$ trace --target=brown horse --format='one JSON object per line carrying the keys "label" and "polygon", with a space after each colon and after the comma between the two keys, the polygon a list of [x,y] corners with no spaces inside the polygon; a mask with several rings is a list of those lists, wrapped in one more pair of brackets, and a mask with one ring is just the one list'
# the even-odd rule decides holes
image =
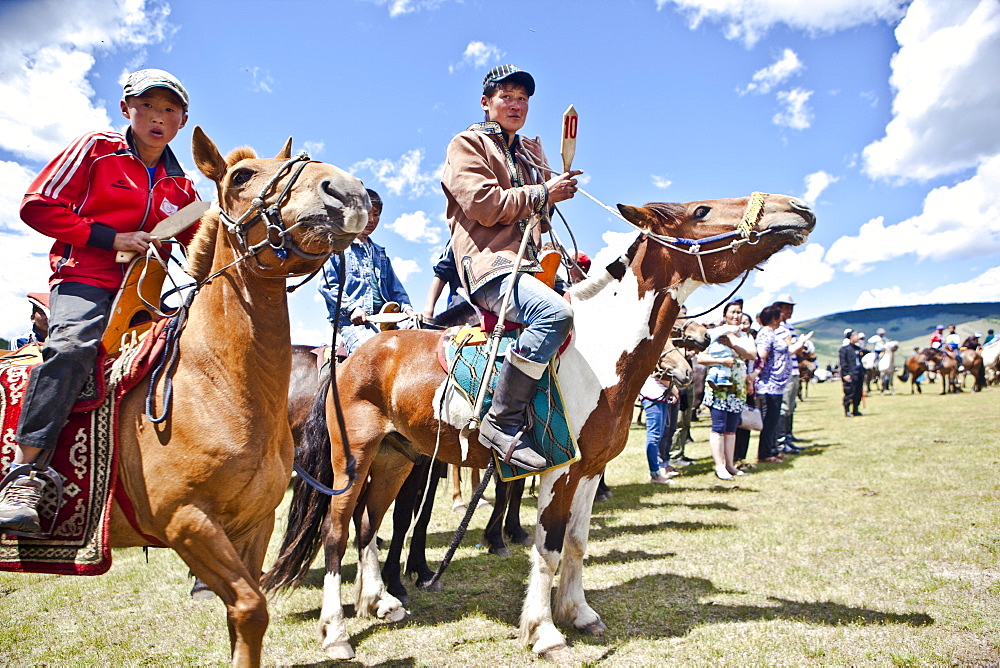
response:
{"label": "brown horse", "polygon": [[[287,276],[311,274],[333,250],[342,250],[367,224],[368,197],[360,181],[334,166],[290,157],[291,139],[274,159],[258,159],[251,149],[238,149],[225,158],[199,127],[193,132],[193,155],[199,170],[217,184],[219,204],[207,212],[190,251],[189,271],[201,284],[179,339],[172,402],[166,420],[154,425],[144,417],[148,381],[139,384],[121,402],[119,480],[135,512],[130,521],[116,502],[111,523],[111,545],[117,547],[158,545],[173,548],[196,575],[218,595],[226,607],[233,665],[258,665],[268,620],[267,603],[258,583],[276,509],[290,478],[294,450],[286,412],[291,352],[285,285]],[[269,226],[260,220],[258,196],[268,208]],[[156,407],[164,408],[163,382],[155,388]]]}
{"label": "brown horse", "polygon": [[966,348],[961,350],[960,355],[964,369],[962,377],[961,386],[964,390],[966,377],[971,375],[974,380],[973,392],[978,392],[986,387],[986,380],[983,356],[975,349]]}
{"label": "brown horse", "polygon": [[957,386],[958,365],[954,358],[939,349],[926,348],[916,352],[906,360],[903,373],[900,377],[901,381],[911,380],[911,394],[914,394],[914,387],[918,393],[922,392],[918,379],[925,373],[936,373],[942,375],[942,393],[960,391]]}
{"label": "brown horse", "polygon": [[798,399],[803,400],[808,397],[808,389],[814,376],[817,365],[817,354],[813,351],[811,352],[804,350],[797,355],[797,364],[799,371],[800,379],[800,383],[798,391]]}
{"label": "brown horse", "polygon": [[[607,629],[596,612],[587,604],[582,584],[582,569],[595,491],[603,468],[626,447],[634,399],[667,344],[681,303],[702,283],[727,283],[787,245],[803,243],[815,224],[815,216],[806,204],[786,196],[766,195],[758,217],[750,198],[618,208],[641,232],[623,256],[572,289],[576,333],[558,363],[557,376],[565,393],[568,415],[578,443],[580,459],[573,464],[541,473],[531,575],[521,616],[521,641],[538,653],[558,658],[566,653],[566,640],[555,624],[556,620],[596,635]],[[359,518],[356,614],[398,620],[406,615],[398,600],[388,595],[379,577],[374,535],[409,469],[413,452],[432,454],[452,464],[484,468],[491,454],[477,443],[477,433],[467,429],[473,408],[449,387],[437,358],[438,335],[412,330],[385,334],[360,347],[341,368],[338,385],[351,452],[356,456],[359,479],[369,482],[331,500],[297,484],[281,554],[263,581],[268,588],[300,583],[322,541],[326,551],[326,572],[320,624],[324,650],[332,659],[353,657],[341,601],[341,561],[346,549],[351,518]],[[328,394],[325,407],[329,442],[319,445],[331,458],[338,486],[344,486],[344,463],[334,403]],[[554,575],[562,564],[554,610],[551,599]],[[750,220],[749,239],[738,233],[743,220]],[[323,537],[324,504],[332,504]],[[691,253],[691,245],[702,240],[701,254]]]}

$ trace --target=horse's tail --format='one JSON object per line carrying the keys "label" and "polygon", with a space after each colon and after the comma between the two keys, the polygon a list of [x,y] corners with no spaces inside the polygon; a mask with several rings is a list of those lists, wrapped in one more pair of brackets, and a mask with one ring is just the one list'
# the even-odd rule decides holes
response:
{"label": "horse's tail", "polygon": [[902,373],[899,377],[900,382],[906,382],[909,378],[910,371],[908,364],[904,364]]}
{"label": "horse's tail", "polygon": [[[301,585],[323,542],[322,525],[330,506],[330,497],[316,490],[301,477],[297,475],[293,480],[293,496],[290,504],[288,521],[277,559],[261,581],[261,586],[267,591]],[[326,417],[326,401],[330,386],[330,376],[325,376],[303,427],[302,441],[296,452],[296,460],[301,468],[328,487],[334,484],[334,476],[332,468],[331,445]]]}
{"label": "horse's tail", "polygon": [[984,389],[987,385],[985,370],[985,364],[980,360],[976,374],[976,388],[979,390]]}

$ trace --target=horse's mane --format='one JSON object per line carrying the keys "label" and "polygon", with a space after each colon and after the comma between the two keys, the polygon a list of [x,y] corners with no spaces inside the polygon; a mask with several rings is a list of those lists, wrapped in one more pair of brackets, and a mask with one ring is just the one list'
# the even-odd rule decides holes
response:
{"label": "horse's mane", "polygon": [[647,203],[644,208],[651,210],[663,217],[672,221],[681,218],[685,212],[685,208],[682,204],[676,203]]}
{"label": "horse's mane", "polygon": [[[219,209],[213,205],[202,218],[198,230],[188,249],[188,264],[186,272],[198,281],[204,280],[210,272],[215,249],[218,227],[220,222]],[[225,161],[229,168],[241,160],[258,158],[256,152],[251,147],[245,146],[234,149],[226,156]]]}
{"label": "horse's mane", "polygon": [[212,207],[202,217],[199,228],[188,249],[186,272],[197,281],[202,281],[207,277],[211,269],[217,235],[218,226],[220,221],[218,208]]}
{"label": "horse's mane", "polygon": [[[591,275],[581,282],[571,287],[569,291],[572,300],[584,301],[592,298],[604,290],[611,282],[622,278],[635,254],[642,239],[642,235],[632,238],[628,235],[631,243],[626,250],[600,272]],[[608,257],[608,251],[613,251],[615,246],[620,247],[624,237],[620,236],[616,243],[610,244],[595,257],[595,261]]]}

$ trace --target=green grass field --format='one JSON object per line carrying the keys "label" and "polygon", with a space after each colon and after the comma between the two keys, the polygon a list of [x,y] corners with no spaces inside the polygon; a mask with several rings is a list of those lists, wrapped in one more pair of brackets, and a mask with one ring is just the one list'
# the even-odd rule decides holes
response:
{"label": "green grass field", "polygon": [[[736,484],[719,482],[711,473],[705,421],[698,423],[687,454],[700,459],[670,486],[647,484],[643,429],[634,427],[627,450],[607,468],[614,498],[595,506],[584,579],[589,601],[610,629],[602,638],[567,632],[579,663],[607,665],[997,665],[1000,660],[1000,438],[1000,389],[939,397],[936,386],[919,396],[868,397],[864,418],[845,420],[839,407],[840,384],[813,385],[796,416],[796,430],[810,448],[782,464],[762,465]],[[111,573],[95,579],[0,573],[0,665],[227,664],[228,642],[221,602],[190,600],[187,569],[171,551],[134,549],[117,552]],[[528,564],[528,549],[515,547],[512,558],[501,560],[476,545],[487,515],[480,510],[438,593],[411,590],[410,618],[396,625],[350,618],[348,622],[360,665],[521,665],[539,661],[514,640]],[[274,599],[263,661],[269,665],[322,664],[325,660],[316,638],[322,575],[317,562],[305,587]],[[429,540],[433,563],[440,559],[458,520],[441,489]],[[344,594],[349,601],[356,560],[349,552]],[[534,499],[528,499],[522,514],[527,527],[533,526]]]}

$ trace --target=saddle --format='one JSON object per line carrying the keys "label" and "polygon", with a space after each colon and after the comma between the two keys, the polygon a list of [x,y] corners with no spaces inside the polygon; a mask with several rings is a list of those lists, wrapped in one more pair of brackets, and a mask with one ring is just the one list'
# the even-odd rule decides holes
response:
{"label": "saddle", "polygon": [[[128,264],[124,281],[111,307],[108,323],[102,341],[105,351],[109,357],[117,357],[123,349],[135,344],[139,336],[149,330],[154,321],[164,318],[161,302],[161,296],[166,273],[163,265],[144,256],[136,256]],[[150,306],[157,305],[158,313]]]}
{"label": "saddle", "polygon": [[[555,374],[550,366],[536,383],[535,395],[530,405],[530,431],[538,451],[547,459],[546,470],[567,465],[578,460],[576,442],[568,417],[564,399]],[[474,408],[490,352],[484,345],[489,339],[487,323],[482,327],[454,327],[442,333],[438,349],[438,360],[449,377],[450,384],[468,403],[470,409]],[[506,322],[494,368],[479,417],[485,416],[492,403],[492,396],[506,352],[516,339],[520,325]],[[502,480],[508,481],[537,474],[537,472],[527,471],[505,462],[494,452],[498,472]],[[495,326],[497,317],[490,313]],[[568,338],[562,349],[569,343]]]}

